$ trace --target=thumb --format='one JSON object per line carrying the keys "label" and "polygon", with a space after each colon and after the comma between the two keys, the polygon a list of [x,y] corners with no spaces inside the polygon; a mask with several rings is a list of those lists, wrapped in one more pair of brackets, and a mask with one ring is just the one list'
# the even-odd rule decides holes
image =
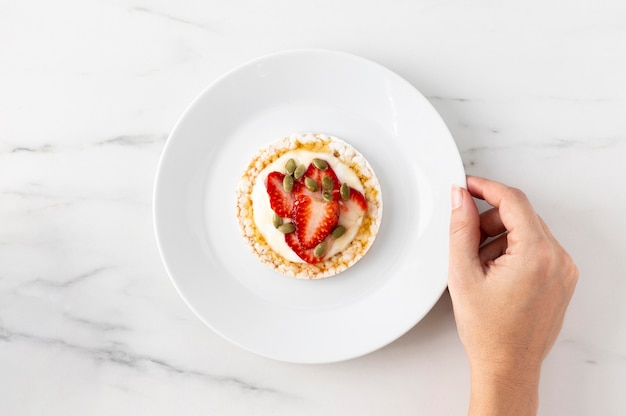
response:
{"label": "thumb", "polygon": [[482,270],[479,254],[480,236],[480,221],[478,211],[470,193],[465,189],[453,184],[451,192],[451,206],[452,208],[450,220],[449,251],[449,283],[453,284],[457,281],[467,275],[475,273],[476,270]]}

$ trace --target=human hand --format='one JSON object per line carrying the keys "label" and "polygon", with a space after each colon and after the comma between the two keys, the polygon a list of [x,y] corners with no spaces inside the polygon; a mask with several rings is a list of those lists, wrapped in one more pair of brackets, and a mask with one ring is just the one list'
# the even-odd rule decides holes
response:
{"label": "human hand", "polygon": [[[468,190],[456,187],[452,191],[452,208],[450,230],[450,252],[448,285],[460,338],[468,354],[472,375],[472,391],[470,408],[478,406],[484,408],[486,396],[497,394],[502,398],[502,391],[495,392],[492,388],[523,392],[526,398],[521,401],[536,407],[536,395],[541,365],[560,332],[565,312],[578,278],[578,271],[571,258],[557,241],[521,191],[499,183],[476,177],[467,177]],[[487,201],[493,208],[479,215],[471,196]],[[482,245],[488,237],[496,237],[486,244]],[[509,414],[533,414],[532,409],[527,412]]]}

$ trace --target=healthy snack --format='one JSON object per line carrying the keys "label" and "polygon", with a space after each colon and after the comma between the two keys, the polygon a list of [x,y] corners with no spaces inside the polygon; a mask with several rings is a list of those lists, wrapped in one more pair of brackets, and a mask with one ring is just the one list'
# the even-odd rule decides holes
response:
{"label": "healthy snack", "polygon": [[294,134],[278,141],[259,151],[252,159],[240,181],[237,191],[237,216],[242,234],[260,261],[280,273],[292,277],[307,279],[317,279],[331,276],[346,270],[367,252],[374,240],[380,225],[382,214],[382,198],[379,184],[370,165],[361,154],[345,142],[335,137],[319,134]]}

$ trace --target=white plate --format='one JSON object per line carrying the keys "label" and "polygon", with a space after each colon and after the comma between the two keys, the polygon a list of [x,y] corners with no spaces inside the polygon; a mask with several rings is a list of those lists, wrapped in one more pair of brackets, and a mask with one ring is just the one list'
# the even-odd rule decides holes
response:
{"label": "white plate", "polygon": [[[452,137],[439,115],[425,98],[406,81],[378,64],[352,55],[327,51],[289,51],[266,56],[234,69],[205,89],[184,113],[171,134],[163,152],[156,179],[154,205],[156,236],[165,266],[180,295],[203,322],[232,343],[266,357],[289,362],[320,363],[340,361],[365,354],[391,343],[415,325],[432,307],[446,288],[450,184],[465,185],[464,169]],[[258,149],[292,132],[319,132],[340,137],[356,147],[370,161],[382,186],[384,212],[380,232],[367,255],[345,273],[318,281],[297,280],[279,275],[259,262],[242,240],[235,216],[234,192],[243,169]]]}

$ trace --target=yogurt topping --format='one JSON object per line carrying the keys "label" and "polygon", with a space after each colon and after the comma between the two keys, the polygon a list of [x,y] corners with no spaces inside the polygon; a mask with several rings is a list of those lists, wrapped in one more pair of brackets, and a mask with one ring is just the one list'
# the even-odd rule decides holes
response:
{"label": "yogurt topping", "polygon": [[[337,176],[340,181],[363,193],[363,187],[357,175],[347,166],[331,154],[297,149],[287,152],[263,169],[258,176],[252,190],[253,219],[258,229],[270,247],[288,261],[299,263],[304,263],[285,242],[285,235],[275,228],[272,221],[273,213],[265,186],[266,177],[273,171],[285,172],[285,163],[292,157],[298,164],[309,165],[315,157],[326,160]],[[344,250],[351,242],[359,230],[363,217],[351,218],[350,223],[342,222],[346,229],[345,234],[335,240],[326,257],[328,258]]]}

